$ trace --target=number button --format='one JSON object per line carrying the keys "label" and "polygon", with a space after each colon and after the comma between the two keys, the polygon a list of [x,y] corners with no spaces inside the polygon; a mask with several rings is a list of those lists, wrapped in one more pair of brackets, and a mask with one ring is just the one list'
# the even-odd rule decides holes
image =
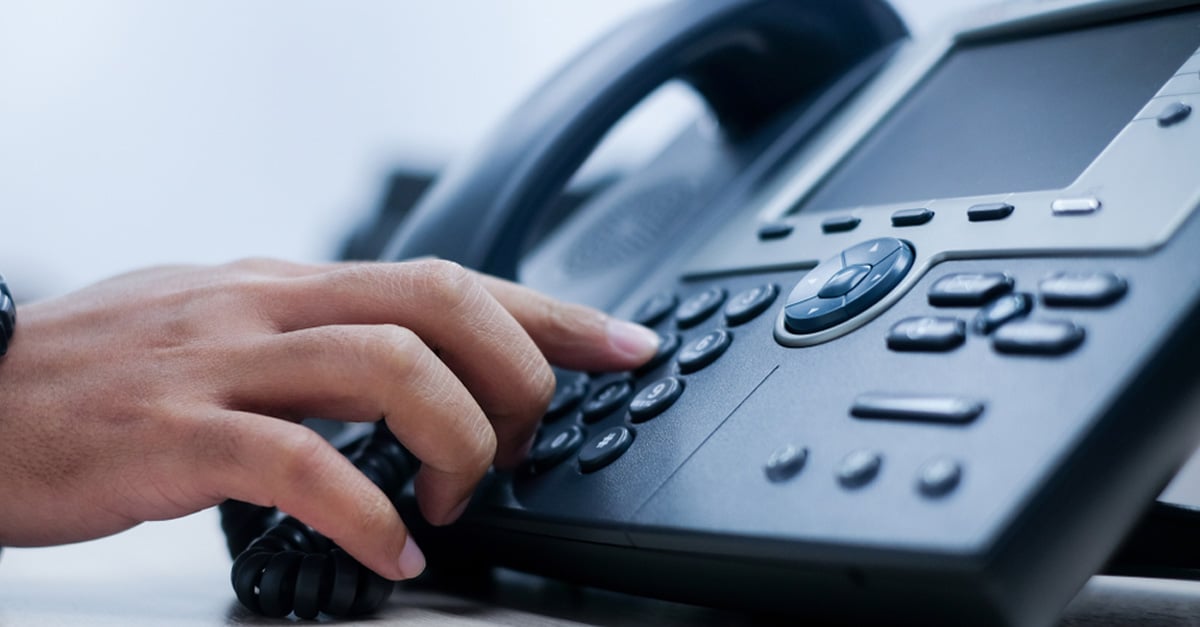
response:
{"label": "number button", "polygon": [[673,404],[682,394],[684,386],[680,379],[673,377],[668,377],[653,383],[642,390],[631,400],[629,407],[630,416],[633,422],[644,422],[659,415]]}
{"label": "number button", "polygon": [[712,363],[726,351],[731,343],[733,337],[726,331],[719,329],[709,332],[693,341],[681,350],[677,360],[680,371],[685,374],[695,372],[704,368]]}

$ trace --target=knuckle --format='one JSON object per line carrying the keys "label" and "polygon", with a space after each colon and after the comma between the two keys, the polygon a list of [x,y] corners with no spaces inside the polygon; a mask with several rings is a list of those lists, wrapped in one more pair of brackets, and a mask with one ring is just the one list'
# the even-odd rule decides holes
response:
{"label": "knuckle", "polygon": [[276,449],[275,469],[284,484],[303,489],[319,479],[321,473],[322,461],[329,445],[319,435],[305,427],[297,427],[289,430],[274,441]]}
{"label": "knuckle", "polygon": [[417,263],[417,278],[419,282],[418,289],[423,293],[435,299],[440,305],[449,309],[453,309],[474,298],[477,292],[482,289],[474,275],[458,263],[444,260],[424,260]]}

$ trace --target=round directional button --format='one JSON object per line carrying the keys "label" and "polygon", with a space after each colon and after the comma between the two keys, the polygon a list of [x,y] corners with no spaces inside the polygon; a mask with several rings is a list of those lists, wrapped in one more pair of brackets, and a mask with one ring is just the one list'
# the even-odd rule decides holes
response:
{"label": "round directional button", "polygon": [[671,406],[682,394],[684,386],[682,381],[675,377],[667,377],[651,384],[639,392],[632,400],[629,405],[629,411],[631,418],[634,422],[643,422],[655,417]]}
{"label": "round directional button", "polygon": [[711,364],[727,350],[731,343],[733,337],[726,330],[718,329],[709,332],[692,341],[680,351],[677,361],[681,372],[685,374],[695,372]]}
{"label": "round directional button", "polygon": [[881,299],[902,280],[913,264],[914,256],[908,244],[896,238],[876,238],[849,248],[819,264],[798,282],[789,295],[784,311],[784,325],[789,332],[800,334],[814,333],[832,327],[866,310]]}
{"label": "round directional button", "polygon": [[593,472],[611,463],[623,454],[629,447],[633,440],[633,432],[624,426],[616,426],[597,434],[583,446],[578,455],[581,471],[586,472]]}

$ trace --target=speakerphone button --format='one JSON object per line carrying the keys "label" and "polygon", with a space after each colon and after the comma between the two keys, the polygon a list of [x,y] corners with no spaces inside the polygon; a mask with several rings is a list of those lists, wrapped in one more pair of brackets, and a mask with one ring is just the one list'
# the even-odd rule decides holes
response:
{"label": "speakerphone button", "polygon": [[682,302],[676,310],[675,315],[676,322],[680,328],[689,328],[698,324],[713,314],[723,303],[726,297],[725,291],[717,286],[693,295]]}
{"label": "speakerphone button", "polygon": [[968,220],[972,222],[1001,220],[1008,217],[1014,211],[1014,207],[1010,204],[1004,203],[986,203],[974,205],[967,209]]}
{"label": "speakerphone button", "polygon": [[1127,291],[1127,284],[1124,279],[1110,272],[1078,273],[1068,273],[1064,272],[1048,276],[1039,282],[1039,291],[1042,302],[1047,306],[1058,307],[1099,307],[1111,304],[1120,299]]}
{"label": "speakerphone button", "polygon": [[709,332],[694,340],[680,351],[677,361],[681,372],[686,374],[698,371],[711,364],[727,350],[731,343],[732,337],[726,330],[718,329]]}
{"label": "speakerphone button", "polygon": [[930,222],[934,216],[934,212],[926,208],[913,208],[894,212],[891,217],[892,225],[896,227],[917,226]]}
{"label": "speakerphone button", "polygon": [[773,302],[778,294],[778,287],[774,284],[765,284],[742,291],[732,298],[725,306],[724,313],[727,322],[730,326],[734,326],[746,323],[764,312]]}
{"label": "speakerphone button", "polygon": [[1049,355],[1058,355],[1067,353],[1079,346],[1085,338],[1085,333],[1083,328],[1069,321],[1054,320],[1056,321],[1025,321],[1010,323],[999,328],[993,335],[993,345],[996,350],[1003,353]]}
{"label": "speakerphone button", "polygon": [[962,345],[966,336],[966,326],[964,321],[956,318],[924,316],[904,319],[898,322],[891,328],[887,337],[887,344],[890,349],[901,351],[947,351]]}
{"label": "speakerphone button", "polygon": [[621,456],[629,447],[633,440],[633,432],[624,426],[616,426],[597,434],[582,447],[578,456],[580,467],[583,472],[593,472],[606,466]]}
{"label": "speakerphone button", "polygon": [[1005,273],[955,273],[943,277],[933,284],[928,295],[930,306],[979,306],[1002,294],[1011,291],[1014,285],[1013,279]]}
{"label": "speakerphone button", "polygon": [[882,455],[875,451],[862,449],[852,452],[843,458],[836,471],[836,475],[840,484],[848,488],[858,488],[864,486],[876,477],[882,465]]}
{"label": "speakerphone button", "polygon": [[668,377],[652,383],[638,393],[629,404],[629,412],[633,422],[644,422],[657,416],[670,407],[682,394],[684,387],[683,381],[675,377]]}

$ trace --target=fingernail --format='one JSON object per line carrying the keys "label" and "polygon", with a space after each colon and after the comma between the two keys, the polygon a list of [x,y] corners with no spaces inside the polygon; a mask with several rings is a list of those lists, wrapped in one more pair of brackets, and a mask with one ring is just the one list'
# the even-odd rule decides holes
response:
{"label": "fingernail", "polygon": [[426,560],[424,555],[417,545],[413,538],[410,535],[406,540],[401,552],[399,559],[399,568],[405,579],[415,578],[423,572],[426,566]]}
{"label": "fingernail", "polygon": [[644,360],[650,358],[657,351],[660,340],[658,334],[644,326],[610,317],[605,328],[610,344],[618,351],[631,357]]}

